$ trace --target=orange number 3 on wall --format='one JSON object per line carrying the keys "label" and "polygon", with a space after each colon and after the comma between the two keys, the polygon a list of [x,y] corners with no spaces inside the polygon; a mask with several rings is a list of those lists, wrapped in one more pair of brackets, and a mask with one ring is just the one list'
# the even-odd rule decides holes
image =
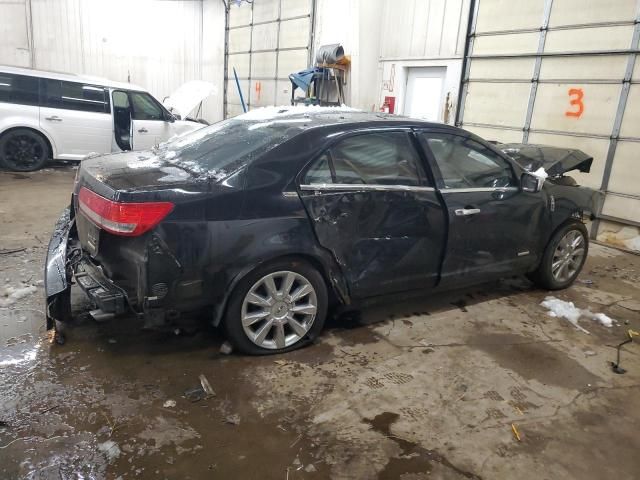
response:
{"label": "orange number 3 on wall", "polygon": [[574,107],[574,110],[565,112],[565,116],[579,118],[583,114],[584,110],[583,98],[584,94],[583,90],[579,88],[572,88],[568,90],[568,94],[571,98],[569,103]]}

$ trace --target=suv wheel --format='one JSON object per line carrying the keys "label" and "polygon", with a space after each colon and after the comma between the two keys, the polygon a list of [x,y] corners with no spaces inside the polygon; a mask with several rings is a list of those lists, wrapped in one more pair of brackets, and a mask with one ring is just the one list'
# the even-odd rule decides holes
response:
{"label": "suv wheel", "polygon": [[571,285],[580,273],[588,254],[588,235],[585,226],[580,223],[570,223],[561,228],[553,235],[546,248],[541,262],[537,270],[528,276],[539,286],[551,290],[563,289]]}
{"label": "suv wheel", "polygon": [[47,143],[41,135],[30,129],[21,128],[13,130],[0,137],[0,164],[10,170],[24,172],[37,170],[43,167],[47,161],[49,156],[49,148]]}
{"label": "suv wheel", "polygon": [[243,279],[232,294],[225,319],[225,326],[229,340],[241,351],[248,354],[266,354],[286,352],[303,346],[313,341],[319,334],[323,326],[327,309],[327,289],[323,278],[318,271],[306,263],[294,259],[276,262],[256,270]]}

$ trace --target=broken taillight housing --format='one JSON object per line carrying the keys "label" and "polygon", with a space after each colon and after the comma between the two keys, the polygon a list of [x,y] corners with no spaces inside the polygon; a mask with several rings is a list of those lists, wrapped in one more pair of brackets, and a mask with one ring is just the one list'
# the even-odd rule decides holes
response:
{"label": "broken taillight housing", "polygon": [[127,236],[138,236],[154,227],[173,210],[174,204],[170,202],[145,202],[133,203],[112,201],[101,196],[82,186],[79,193],[78,199],[80,211],[99,227],[113,234]]}

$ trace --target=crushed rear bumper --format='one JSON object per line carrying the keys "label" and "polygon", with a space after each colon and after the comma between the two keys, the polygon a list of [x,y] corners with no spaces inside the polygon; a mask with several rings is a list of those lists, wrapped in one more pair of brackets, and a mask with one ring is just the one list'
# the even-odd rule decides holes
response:
{"label": "crushed rear bumper", "polygon": [[96,265],[82,250],[77,234],[73,209],[69,206],[62,214],[56,223],[53,233],[48,246],[44,278],[45,285],[47,330],[53,328],[56,322],[68,322],[71,318],[70,291],[73,278],[90,300],[103,312],[118,315],[128,311],[129,307],[126,293],[105,276],[100,266]]}

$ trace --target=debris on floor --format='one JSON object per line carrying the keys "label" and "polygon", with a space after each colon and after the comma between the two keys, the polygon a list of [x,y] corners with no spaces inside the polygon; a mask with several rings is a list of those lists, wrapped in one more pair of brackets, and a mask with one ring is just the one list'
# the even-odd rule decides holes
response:
{"label": "debris on floor", "polygon": [[512,423],[511,425],[512,431],[517,441],[521,441],[521,436],[515,424]]}
{"label": "debris on floor", "polygon": [[583,317],[597,322],[606,327],[612,327],[615,321],[603,313],[594,313],[588,309],[581,309],[576,307],[573,302],[564,301],[552,296],[547,296],[540,305],[548,309],[550,317],[556,317],[565,318],[579,330],[589,335],[589,331],[579,325],[578,320]]}
{"label": "debris on floor", "polygon": [[104,441],[106,442],[98,444],[98,450],[104,454],[109,461],[116,459],[121,455],[121,451],[117,443],[111,440]]}
{"label": "debris on floor", "polygon": [[236,414],[230,414],[225,417],[225,422],[229,424],[235,425],[239,425],[241,420],[240,415]]}
{"label": "debris on floor", "polygon": [[192,402],[195,402],[215,396],[215,391],[214,391],[205,375],[201,374],[199,377],[200,385],[186,390],[183,396]]}
{"label": "debris on floor", "polygon": [[174,400],[168,399],[163,403],[163,407],[166,408],[172,408],[176,406],[176,401]]}
{"label": "debris on floor", "polygon": [[226,341],[221,345],[220,349],[220,353],[224,355],[229,355],[232,353],[233,349],[232,345],[227,341]]}

